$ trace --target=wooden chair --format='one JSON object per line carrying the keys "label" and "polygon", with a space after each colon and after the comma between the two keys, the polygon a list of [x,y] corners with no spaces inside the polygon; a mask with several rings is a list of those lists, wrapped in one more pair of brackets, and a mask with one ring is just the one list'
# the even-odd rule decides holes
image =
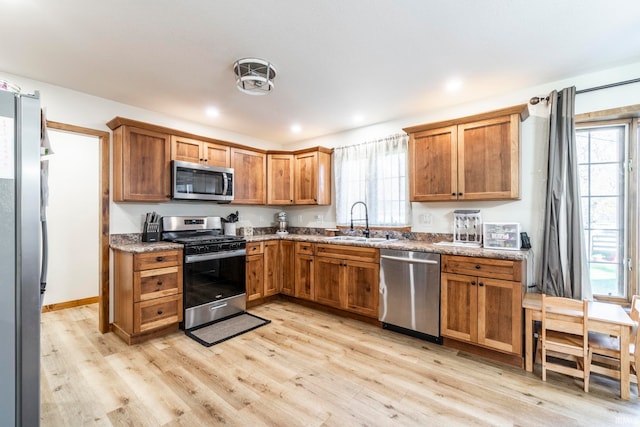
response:
{"label": "wooden chair", "polygon": [[[585,392],[589,392],[589,382],[591,359],[591,352],[588,345],[588,302],[559,297],[549,297],[543,294],[542,299],[541,345],[542,357],[542,380],[546,381],[547,370],[553,371],[583,379]],[[555,360],[566,356],[575,363],[575,367],[563,360]]]}
{"label": "wooden chair", "polygon": [[[589,344],[592,350],[593,354],[591,370],[592,372],[608,376],[620,380],[620,340],[603,334],[589,333]],[[630,376],[631,382],[638,384],[640,389],[639,377],[640,369],[640,334],[638,326],[640,322],[640,295],[634,295],[632,299],[631,313],[631,317],[635,324],[630,337],[630,345],[628,350],[630,358]]]}

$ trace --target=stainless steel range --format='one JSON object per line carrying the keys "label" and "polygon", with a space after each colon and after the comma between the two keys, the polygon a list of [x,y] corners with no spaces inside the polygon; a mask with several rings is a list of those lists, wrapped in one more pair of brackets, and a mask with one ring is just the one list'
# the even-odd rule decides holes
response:
{"label": "stainless steel range", "polygon": [[162,218],[163,227],[162,240],[184,244],[183,288],[184,310],[184,320],[180,327],[186,330],[245,311],[246,307],[246,243],[243,237],[222,235],[222,223],[220,217],[171,216]]}

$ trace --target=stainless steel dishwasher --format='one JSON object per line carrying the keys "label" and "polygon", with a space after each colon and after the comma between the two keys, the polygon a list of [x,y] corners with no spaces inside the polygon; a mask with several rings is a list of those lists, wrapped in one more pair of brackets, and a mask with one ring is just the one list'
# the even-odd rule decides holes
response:
{"label": "stainless steel dishwasher", "polygon": [[440,254],[386,249],[380,249],[380,278],[379,319],[382,323],[384,328],[407,334],[438,343],[443,342],[440,333]]}

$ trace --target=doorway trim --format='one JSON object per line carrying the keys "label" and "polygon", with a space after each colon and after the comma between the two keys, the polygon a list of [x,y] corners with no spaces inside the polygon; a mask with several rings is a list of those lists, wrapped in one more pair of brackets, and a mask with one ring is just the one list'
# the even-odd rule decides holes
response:
{"label": "doorway trim", "polygon": [[110,186],[109,182],[110,160],[110,133],[108,132],[52,121],[47,121],[47,128],[68,132],[99,137],[99,143],[100,163],[99,168],[101,193],[99,210],[100,212],[100,233],[99,237],[100,247],[100,254],[99,258],[100,266],[99,306],[98,311],[99,315],[98,328],[101,333],[109,332],[109,277],[110,255],[109,251],[110,243],[110,231],[109,227],[110,215]]}

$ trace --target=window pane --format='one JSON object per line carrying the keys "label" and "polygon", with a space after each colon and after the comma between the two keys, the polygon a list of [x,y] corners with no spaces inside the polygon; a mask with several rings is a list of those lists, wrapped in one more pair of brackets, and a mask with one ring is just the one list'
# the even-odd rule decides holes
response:
{"label": "window pane", "polygon": [[626,193],[624,161],[625,157],[624,153],[626,129],[624,125],[601,128],[585,128],[577,130],[576,139],[579,164],[579,180],[581,195],[581,204],[585,237],[588,247],[588,255],[593,295],[625,297],[626,279],[624,266],[625,254],[625,214],[624,210]]}

